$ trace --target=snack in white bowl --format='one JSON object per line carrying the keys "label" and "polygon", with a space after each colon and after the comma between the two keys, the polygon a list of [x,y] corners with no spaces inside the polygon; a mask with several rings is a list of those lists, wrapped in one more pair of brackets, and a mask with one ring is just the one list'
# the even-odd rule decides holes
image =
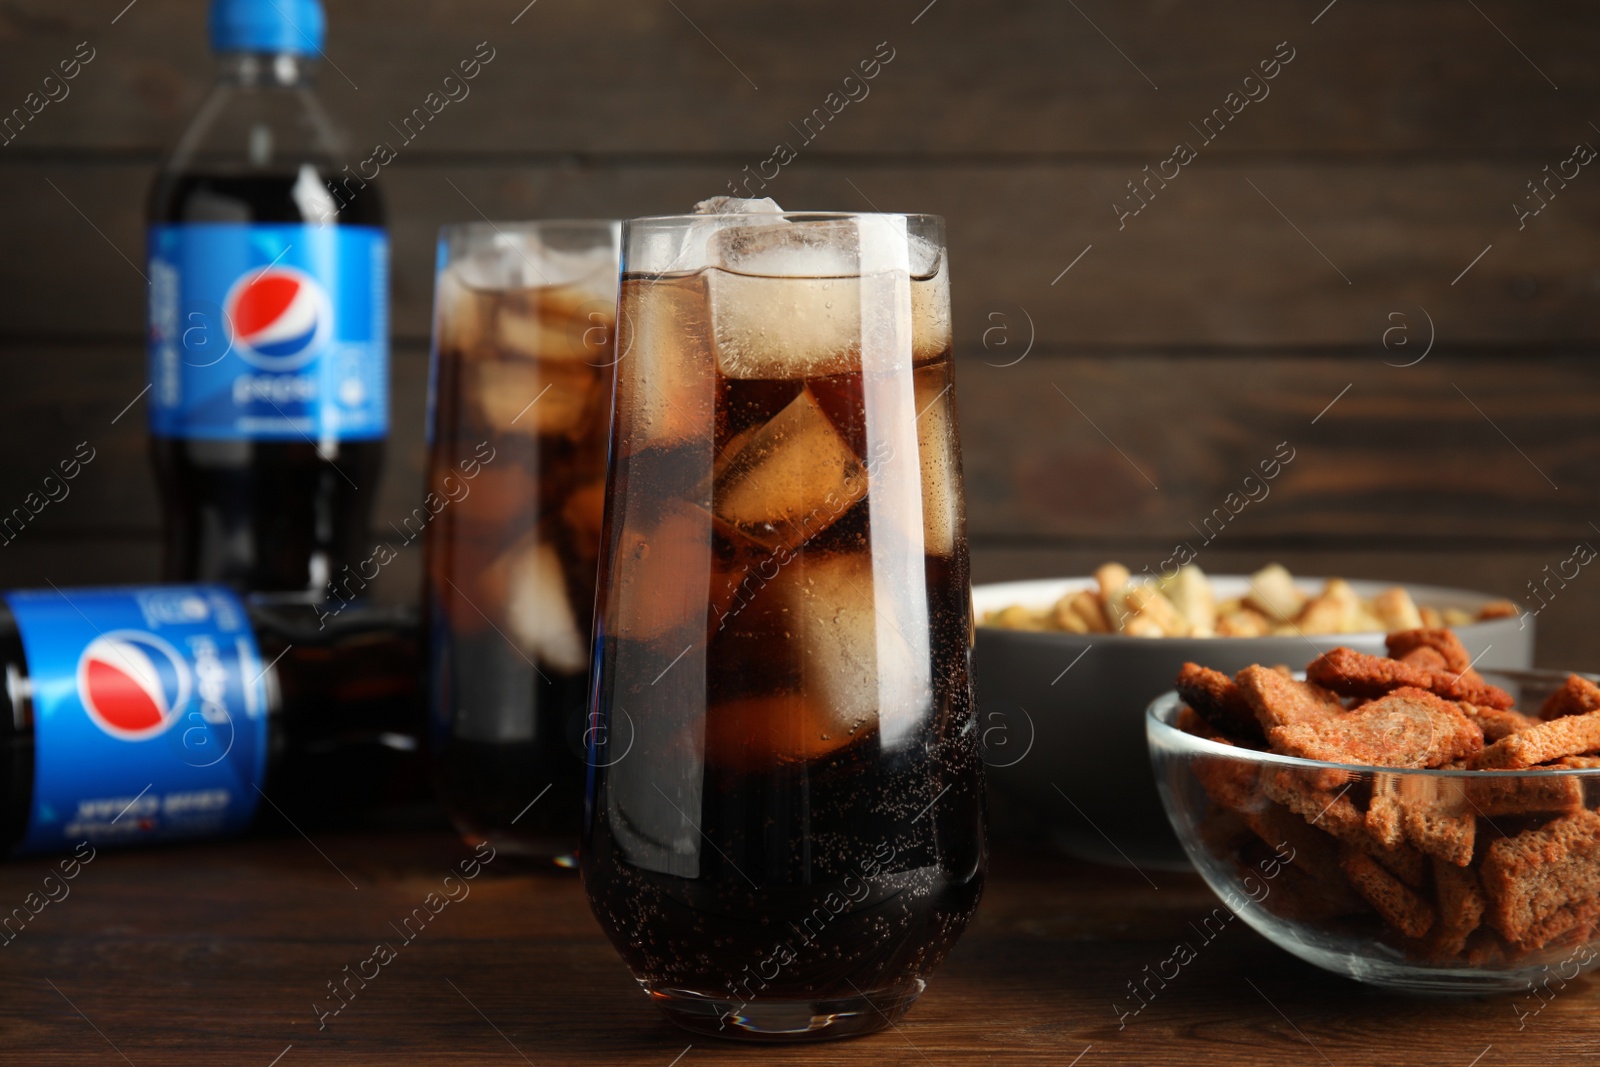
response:
{"label": "snack in white bowl", "polygon": [[1519,616],[1519,609],[1508,601],[1490,601],[1472,612],[1453,606],[1418,605],[1404,586],[1392,586],[1364,597],[1344,578],[1328,578],[1318,592],[1299,584],[1287,570],[1274,562],[1247,578],[1247,588],[1239,595],[1221,598],[1204,572],[1194,564],[1179,568],[1173,576],[1134,577],[1121,563],[1107,563],[1096,569],[1094,588],[1075,589],[1043,609],[1014,603],[984,612],[980,625],[1019,630],[1122,634],[1139,637],[1251,637],[1379,632],[1467,625],[1475,622]]}

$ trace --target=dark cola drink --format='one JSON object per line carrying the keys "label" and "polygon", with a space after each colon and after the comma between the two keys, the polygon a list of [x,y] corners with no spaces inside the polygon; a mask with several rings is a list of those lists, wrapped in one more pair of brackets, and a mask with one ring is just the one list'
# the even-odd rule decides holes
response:
{"label": "dark cola drink", "polygon": [[431,718],[429,736],[437,791],[468,841],[491,840],[499,852],[573,862],[580,824],[584,770],[582,739],[611,399],[618,224],[606,221],[553,221],[450,226],[441,231],[431,409],[429,491],[439,511],[427,520],[425,541]]}
{"label": "dark cola drink", "polygon": [[163,503],[167,579],[224,581],[243,589],[326,595],[328,584],[371,552],[369,528],[388,423],[388,247],[380,194],[368,179],[339,166],[337,139],[312,90],[311,74],[323,40],[323,13],[317,0],[212,0],[211,29],[220,67],[218,84],[158,175],[149,200],[149,419],[152,457]]}
{"label": "dark cola drink", "polygon": [[[984,859],[980,764],[969,687],[970,595],[953,399],[947,280],[937,219],[898,216],[745,218],[631,221],[619,315],[619,361],[590,758],[596,769],[582,863],[593,908],[638,980],[676,1022],[701,1032],[768,1040],[848,1035],[878,1029],[907,1010],[970,919],[980,894]],[[651,273],[651,249],[665,245],[704,269]]]}

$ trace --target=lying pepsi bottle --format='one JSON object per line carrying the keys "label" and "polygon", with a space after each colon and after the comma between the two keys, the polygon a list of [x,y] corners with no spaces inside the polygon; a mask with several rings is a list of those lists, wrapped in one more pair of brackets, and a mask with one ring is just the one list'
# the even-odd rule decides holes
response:
{"label": "lying pepsi bottle", "polygon": [[151,454],[163,503],[166,581],[222,581],[246,590],[307,591],[315,597],[370,550],[369,524],[388,423],[388,244],[375,167],[352,169],[314,90],[313,72],[323,48],[325,20],[320,0],[211,0],[210,27],[219,80],[156,177],[149,199],[149,420]]}
{"label": "lying pepsi bottle", "polygon": [[0,697],[0,855],[70,850],[85,841],[97,847],[236,834],[258,824],[325,822],[328,814],[404,791],[408,780],[420,778],[413,752],[421,711],[416,620],[397,610],[354,605],[320,621],[309,605],[249,602],[220,584],[5,592],[0,595],[0,663],[6,678]]}

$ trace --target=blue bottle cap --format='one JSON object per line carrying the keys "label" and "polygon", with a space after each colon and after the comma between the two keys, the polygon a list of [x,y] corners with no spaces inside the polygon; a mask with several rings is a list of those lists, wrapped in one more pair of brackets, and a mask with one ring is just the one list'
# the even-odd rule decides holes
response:
{"label": "blue bottle cap", "polygon": [[245,52],[316,54],[322,50],[325,37],[325,15],[320,0],[213,0],[210,11],[210,32],[213,49],[219,52]]}

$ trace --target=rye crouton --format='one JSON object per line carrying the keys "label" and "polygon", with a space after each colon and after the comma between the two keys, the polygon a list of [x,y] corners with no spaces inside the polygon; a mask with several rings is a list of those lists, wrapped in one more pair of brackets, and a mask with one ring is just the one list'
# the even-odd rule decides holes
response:
{"label": "rye crouton", "polygon": [[1584,811],[1491,843],[1481,865],[1480,876],[1489,903],[1488,922],[1508,940],[1524,948],[1536,948],[1585,923],[1592,923],[1600,910],[1600,813]]}

